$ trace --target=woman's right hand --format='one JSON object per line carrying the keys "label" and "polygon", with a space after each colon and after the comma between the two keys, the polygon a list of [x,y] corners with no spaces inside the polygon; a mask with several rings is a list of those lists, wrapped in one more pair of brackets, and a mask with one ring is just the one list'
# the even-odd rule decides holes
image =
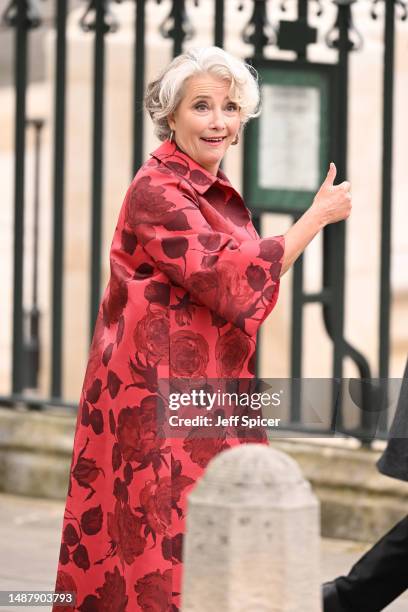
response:
{"label": "woman's right hand", "polygon": [[328,173],[325,179],[317,193],[314,199],[310,210],[316,214],[321,222],[322,226],[347,219],[350,214],[352,208],[351,204],[350,183],[345,181],[338,185],[333,184],[337,172],[335,164],[331,162]]}

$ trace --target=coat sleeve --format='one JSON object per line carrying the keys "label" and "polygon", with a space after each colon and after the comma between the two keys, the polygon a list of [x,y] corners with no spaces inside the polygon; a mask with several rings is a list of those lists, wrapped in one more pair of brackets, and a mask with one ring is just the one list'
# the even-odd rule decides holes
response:
{"label": "coat sleeve", "polygon": [[160,270],[166,274],[172,283],[185,289],[197,304],[206,306],[220,317],[236,325],[250,336],[255,335],[259,327],[272,310],[278,298],[280,274],[284,250],[284,236],[250,239],[241,241],[228,234],[213,229],[201,212],[193,190],[181,179],[172,174],[162,174],[158,170],[133,181],[126,203],[125,222],[134,232],[138,242]]}

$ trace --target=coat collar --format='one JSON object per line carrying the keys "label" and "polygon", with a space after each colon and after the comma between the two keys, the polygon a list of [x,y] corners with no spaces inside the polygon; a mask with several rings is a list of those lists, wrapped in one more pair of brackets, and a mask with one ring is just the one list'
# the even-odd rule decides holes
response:
{"label": "coat collar", "polygon": [[222,185],[234,189],[223,171],[219,169],[217,177],[210,173],[179,148],[176,143],[165,140],[157,149],[149,154],[158,159],[170,169],[181,177],[188,181],[195,190],[202,195],[216,182]]}

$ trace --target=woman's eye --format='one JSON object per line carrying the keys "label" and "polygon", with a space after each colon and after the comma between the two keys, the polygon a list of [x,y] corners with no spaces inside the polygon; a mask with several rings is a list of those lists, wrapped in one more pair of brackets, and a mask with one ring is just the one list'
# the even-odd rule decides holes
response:
{"label": "woman's eye", "polygon": [[[228,111],[235,111],[239,108],[238,107],[236,103],[228,103],[227,107],[226,107]],[[195,109],[201,110],[204,109],[204,110],[208,108],[206,103],[202,102],[195,105]]]}

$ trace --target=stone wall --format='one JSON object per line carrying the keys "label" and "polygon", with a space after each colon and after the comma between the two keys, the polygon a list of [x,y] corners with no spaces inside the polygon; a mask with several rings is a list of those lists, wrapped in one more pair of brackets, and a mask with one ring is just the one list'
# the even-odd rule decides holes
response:
{"label": "stone wall", "polygon": [[[366,542],[376,540],[401,518],[408,513],[408,484],[381,475],[376,469],[375,464],[380,455],[380,451],[364,450],[355,440],[289,439],[281,439],[270,442],[272,447],[284,452],[296,460],[304,476],[310,483],[321,504],[322,536],[342,538]],[[0,409],[0,491],[53,499],[66,499],[75,425],[75,416],[50,410],[43,413]]]}

